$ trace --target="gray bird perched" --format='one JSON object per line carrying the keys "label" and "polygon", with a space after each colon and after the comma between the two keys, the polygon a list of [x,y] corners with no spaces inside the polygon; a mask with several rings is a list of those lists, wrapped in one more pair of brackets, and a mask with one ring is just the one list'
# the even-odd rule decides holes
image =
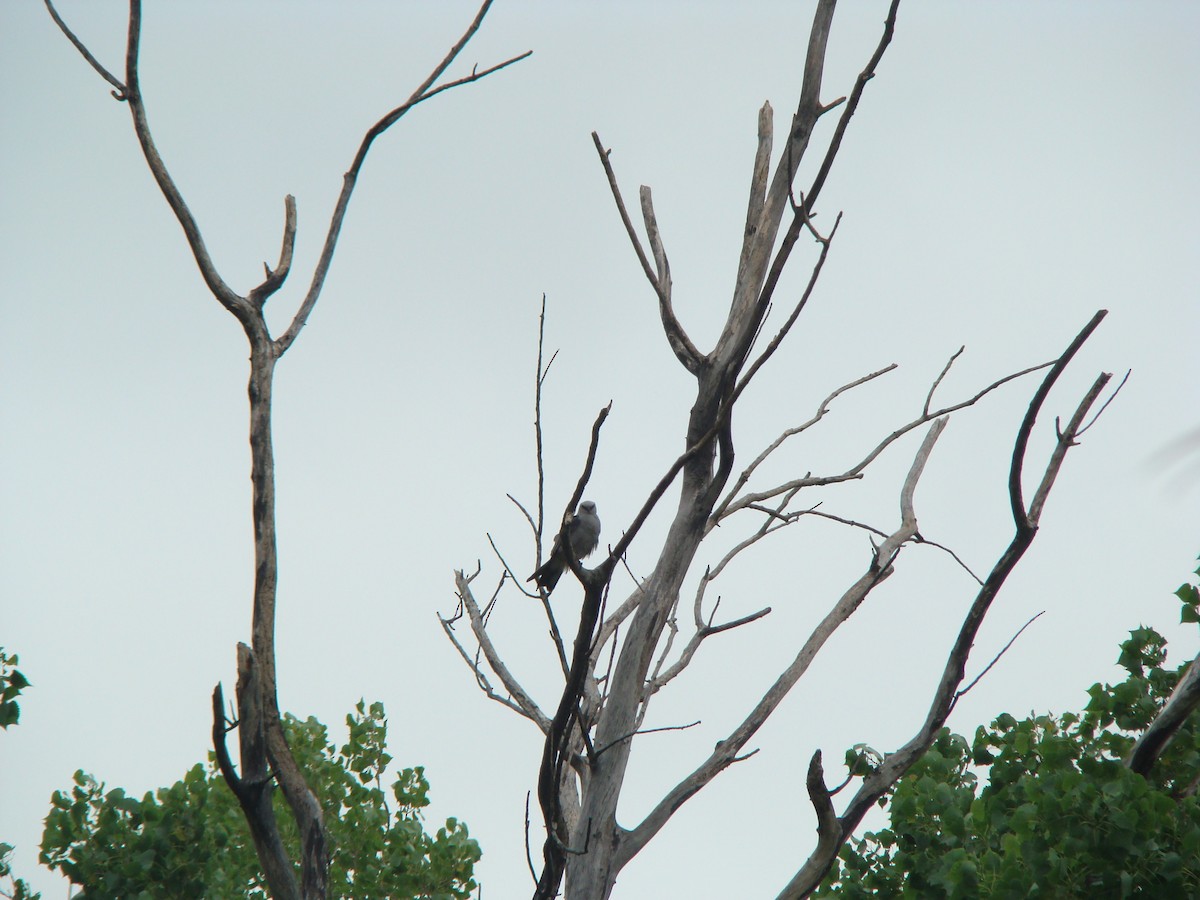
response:
{"label": "gray bird perched", "polygon": [[[594,502],[584,501],[580,505],[576,514],[572,518],[568,527],[569,542],[577,559],[582,559],[590,555],[597,547],[601,527]],[[548,559],[527,581],[536,581],[537,585],[548,594],[553,591],[561,576],[568,567],[564,548],[560,546],[559,535],[556,534],[552,551]]]}

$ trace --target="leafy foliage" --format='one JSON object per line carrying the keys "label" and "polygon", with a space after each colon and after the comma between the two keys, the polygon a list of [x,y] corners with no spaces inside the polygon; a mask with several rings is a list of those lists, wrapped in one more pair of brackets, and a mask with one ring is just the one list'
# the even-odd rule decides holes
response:
{"label": "leafy foliage", "polygon": [[[19,662],[18,656],[5,654],[4,648],[0,646],[0,727],[5,729],[19,722],[20,710],[15,698],[30,684],[23,674],[15,668]],[[15,900],[39,900],[41,894],[32,891],[24,880],[15,878],[12,873],[11,856],[14,846],[0,841],[0,885],[8,885],[0,888],[0,895]]]}
{"label": "leafy foliage", "polygon": [[8,884],[8,888],[0,887],[0,897],[12,898],[10,900],[40,900],[41,894],[32,891],[24,880],[13,877],[10,858],[14,847],[9,844],[0,842],[0,885]]}
{"label": "leafy foliage", "polygon": [[30,683],[16,667],[20,661],[16,654],[8,655],[4,652],[4,648],[0,646],[0,728],[6,729],[10,726],[18,723],[20,715],[20,706],[15,700]]}
{"label": "leafy foliage", "polygon": [[[1177,590],[1175,594],[1182,604],[1181,622],[1185,623],[1194,622],[1200,622],[1200,588],[1189,582],[1184,582]],[[1195,575],[1200,576],[1200,567],[1193,571]]]}
{"label": "leafy foliage", "polygon": [[[176,784],[136,799],[119,788],[108,790],[88,774],[77,770],[71,792],[55,792],[43,836],[41,861],[83,886],[86,899],[163,897],[266,898],[268,894],[240,807],[218,771],[211,752],[207,766],[198,763]],[[473,867],[482,854],[464,824],[451,817],[433,836],[425,832],[421,810],[428,806],[429,784],[421,767],[402,769],[386,792],[382,779],[393,758],[385,751],[387,724],[382,704],[359,702],[347,721],[350,739],[339,750],[329,743],[326,727],[312,717],[304,721],[285,715],[285,728],[290,746],[310,785],[315,786],[326,817],[331,843],[330,897],[352,898],[428,898],[432,900],[465,900],[474,889]],[[299,840],[279,792],[274,799],[284,840],[294,860],[299,857]]]}
{"label": "leafy foliage", "polygon": [[[1194,718],[1184,724],[1147,779],[1130,771],[1122,762],[1136,739],[1161,709],[1186,667],[1164,669],[1166,640],[1151,628],[1139,627],[1121,646],[1119,662],[1129,677],[1119,685],[1095,684],[1083,714],[1045,715],[1018,720],[1006,713],[977,731],[973,741],[943,729],[926,755],[899,781],[890,796],[890,827],[851,840],[815,896],[957,898],[1095,897],[1187,898],[1200,896],[1200,805],[1195,794],[1200,771],[1200,731]],[[862,759],[858,747],[847,756]]]}

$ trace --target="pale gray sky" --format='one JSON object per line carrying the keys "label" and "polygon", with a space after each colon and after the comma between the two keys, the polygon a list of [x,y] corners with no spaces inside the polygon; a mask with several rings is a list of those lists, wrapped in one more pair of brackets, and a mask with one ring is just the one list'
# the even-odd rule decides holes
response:
{"label": "pale gray sky", "polygon": [[[650,184],[672,264],[677,312],[703,350],[716,337],[735,272],[759,105],[769,98],[783,126],[795,103],[812,4],[499,2],[455,73],[533,48],[530,61],[421,107],[377,143],[363,171],[324,294],[306,330],[276,371],[281,586],[278,633],[281,705],[337,727],[359,696],[386,702],[398,765],[425,764],[433,786],[432,824],[456,814],[482,843],[484,897],[522,897],[530,891],[522,833],[525,792],[534,788],[540,735],[478,692],[433,616],[453,609],[452,570],[483,560],[486,581],[498,576],[486,532],[522,567],[534,559],[526,528],[504,493],[534,502],[531,395],[538,301],[548,294],[548,346],[559,351],[545,396],[549,509],[560,509],[576,479],[593,416],[613,400],[590,495],[613,539],[680,448],[692,387],[662,339],[653,297],[624,235],[588,133],[598,129],[628,197]],[[819,431],[778,460],[774,475],[844,468],[915,411],[949,354],[968,347],[941,390],[959,398],[1009,371],[1056,356],[1098,307],[1112,310],[1046,408],[1037,449],[1099,371],[1134,372],[1125,390],[1067,462],[1034,547],[1007,586],[977,644],[976,672],[1034,612],[1047,612],[956,711],[950,725],[965,732],[997,714],[1078,708],[1093,681],[1115,679],[1116,644],[1140,622],[1168,632],[1177,659],[1197,653],[1195,629],[1180,629],[1171,596],[1200,547],[1197,476],[1177,478],[1152,456],[1198,420],[1196,219],[1200,8],[1188,3],[922,3],[902,5],[896,38],[867,92],[819,205],[821,224],[845,214],[818,291],[790,341],[746,397],[737,422],[743,463],[839,384],[893,361],[900,371],[842,401]],[[171,783],[208,751],[210,689],[234,681],[235,643],[249,636],[251,566],[244,335],[204,289],[179,229],[145,168],[127,114],[34,2],[0,6],[0,72],[7,87],[0,137],[0,423],[0,638],[32,681],[20,726],[0,736],[0,839],[17,845],[17,870],[53,898],[66,892],[35,860],[49,798],[79,767],[134,794]],[[293,281],[269,302],[282,331],[303,291],[343,173],[365,128],[409,93],[472,17],[472,3],[148,3],[141,79],[156,139],[228,282],[245,290],[277,254],[284,194],[297,196],[300,226]],[[855,742],[891,750],[914,731],[973,584],[941,553],[912,548],[754,742],[763,750],[691,801],[619,879],[621,898],[773,896],[807,855],[814,832],[801,776],[815,747],[833,764]],[[654,711],[651,725],[704,724],[640,739],[622,809],[630,825],[738,721],[867,559],[865,537],[813,523],[786,532],[729,572],[720,593],[730,618],[772,604],[769,619],[712,641]],[[986,571],[1010,536],[1004,481],[1012,436],[1034,384],[1026,379],[950,422],[917,495],[922,532]],[[514,595],[492,617],[497,642],[543,704],[559,689],[539,612]],[[846,3],[835,20],[823,97],[844,95],[876,42],[886,3]],[[884,456],[867,481],[821,496],[830,511],[894,526],[898,485],[920,438],[914,435]],[[63,0],[61,11],[106,66],[121,70],[125,24],[123,4]],[[662,516],[629,555],[635,573],[651,564]],[[806,245],[779,297],[797,297],[812,258]],[[564,583],[554,602],[569,618],[578,590]]]}

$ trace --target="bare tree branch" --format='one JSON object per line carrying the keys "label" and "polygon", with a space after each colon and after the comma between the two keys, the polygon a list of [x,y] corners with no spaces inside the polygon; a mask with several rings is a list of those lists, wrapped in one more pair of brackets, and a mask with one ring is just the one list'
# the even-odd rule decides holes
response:
{"label": "bare tree branch", "polygon": [[944,367],[932,384],[927,395],[923,408],[923,414],[928,414],[931,403],[935,392],[955,362],[965,351],[965,345],[962,345],[955,353],[951,355]]}
{"label": "bare tree branch", "polygon": [[643,710],[647,705],[649,697],[658,692],[685,670],[692,660],[704,640],[709,637],[756,621],[772,612],[772,607],[765,607],[755,612],[715,626],[710,623],[698,622],[692,635],[676,661],[664,671],[655,670],[646,688],[646,698],[643,702]]}
{"label": "bare tree branch", "polygon": [[[825,54],[836,0],[819,0],[810,33],[805,61],[800,99],[790,127],[789,134],[769,188],[763,200],[759,220],[754,228],[747,227],[730,315],[718,343],[724,361],[745,359],[752,333],[770,303],[769,292],[763,290],[768,264],[785,208],[789,200],[796,169],[806,150],[814,127],[822,112],[819,96],[822,82]],[[782,269],[783,261],[778,261],[778,269]]]}
{"label": "bare tree branch", "polygon": [[[1046,374],[1031,400],[1015,439],[1009,479],[1009,494],[1016,534],[985,580],[966,615],[957,637],[948,655],[945,667],[924,722],[915,735],[901,748],[888,756],[867,776],[837,821],[836,831],[821,835],[819,845],[780,894],[780,900],[805,897],[817,886],[828,870],[842,842],[858,825],[865,814],[929,747],[953,707],[958,689],[965,676],[965,666],[980,626],[1006,579],[1034,540],[1037,532],[1037,520],[1025,509],[1020,493],[1020,485],[1030,434],[1049,391],[1084,341],[1095,329],[1106,313],[1102,309],[1084,328]],[[1042,483],[1048,491],[1064,459],[1066,450],[1075,443],[1076,432],[1099,393],[1094,384],[1078,405],[1069,425],[1061,435],[1044,473]],[[1109,376],[1101,376],[1100,383],[1106,383]]]}
{"label": "bare tree branch", "polygon": [[671,289],[670,266],[655,215],[650,187],[643,185],[639,191],[640,200],[643,218],[655,263],[657,276],[656,280],[659,290],[665,297],[664,305],[667,309],[671,309]]}
{"label": "bare tree branch", "polygon": [[806,422],[786,430],[771,444],[759,454],[743,472],[710,517],[708,526],[709,530],[717,524],[726,516],[726,510],[741,489],[746,485],[756,469],[781,445],[789,438],[806,430],[820,421],[828,414],[832,401],[845,392],[877,378],[895,369],[898,366],[894,363],[839,387],[832,392],[822,401],[814,415]]}
{"label": "bare tree branch", "polygon": [[[507,667],[488,635],[481,610],[475,600],[470,586],[474,576],[468,576],[461,570],[455,570],[456,591],[468,616],[473,633],[490,667],[522,715],[534,722],[544,734],[549,730],[550,720]],[[439,615],[443,628],[465,660],[475,673],[481,687],[488,696],[506,705],[511,705],[493,692],[476,664],[470,659],[448,627],[448,620]]]}
{"label": "bare tree branch", "polygon": [[[819,170],[803,201],[803,214],[796,211],[765,277],[757,282],[762,288],[756,288],[756,306],[763,311],[770,305],[776,287],[796,241],[807,220],[808,214],[819,195],[831,169],[850,121],[856,111],[866,85],[872,79],[893,36],[899,0],[892,0],[880,40],[870,60],[858,77],[840,118]],[[813,35],[815,40],[819,24],[823,24],[826,40],[828,35],[828,22],[820,23],[825,3],[819,6],[813,28]],[[807,133],[798,152],[794,152],[790,144],[788,159],[798,164],[807,143]],[[818,102],[809,130],[818,118],[837,104],[821,107]],[[768,254],[774,243],[775,236],[772,232],[771,245],[764,248]],[[833,0],[828,1],[828,15],[832,16]],[[805,88],[808,89],[808,73],[806,68]],[[812,55],[812,44],[810,38],[810,60]],[[802,98],[801,109],[806,109]],[[816,89],[819,94],[819,80]],[[779,171],[775,180],[779,181]]]}
{"label": "bare tree branch", "polygon": [[501,695],[495,691],[486,675],[482,670],[477,659],[473,659],[463,646],[454,632],[453,625],[456,617],[446,618],[438,615],[439,623],[456,650],[475,676],[477,684],[486,697],[505,706],[520,715],[538,724],[537,719],[510,697]]}
{"label": "bare tree branch", "polygon": [[362,141],[350,168],[343,177],[343,186],[335,206],[322,251],[307,294],[288,328],[275,342],[277,355],[282,355],[292,344],[305,324],[320,294],[334,253],[348,205],[361,167],[374,140],[415,106],[447,90],[478,81],[531,55],[531,50],[480,71],[474,69],[470,75],[430,89],[432,83],[450,64],[477,29],[492,0],[485,0],[472,24],[442,62],[410,98],[406,103],[388,113],[368,130]]}
{"label": "bare tree branch", "polygon": [[[573,563],[572,568],[583,583],[585,591],[568,679],[561,696],[558,708],[546,736],[538,781],[538,796],[547,834],[543,849],[544,864],[534,896],[540,900],[553,900],[564,875],[569,847],[569,837],[576,825],[563,814],[563,782],[566,775],[572,735],[582,733],[588,727],[577,717],[579,700],[585,693],[585,681],[589,676],[589,663],[594,636],[608,576],[597,577],[597,571],[583,573],[569,551],[566,558]],[[573,733],[572,726],[577,721],[580,729]],[[594,446],[588,457],[594,456]]]}
{"label": "bare tree branch", "polygon": [[[1029,438],[1041,407],[1057,379],[1078,350],[1107,314],[1107,310],[1100,310],[1077,336],[1059,359],[1055,361],[1031,402],[1026,416],[1018,432],[1009,479],[1009,495],[1014,521],[1020,527],[1036,526],[1036,521],[1031,521],[1023,500],[1022,471]],[[1057,458],[1061,465],[1062,455]]]}
{"label": "bare tree branch", "polygon": [[[543,367],[546,314],[546,296],[543,291],[538,322],[538,334],[534,392],[534,406],[535,454],[537,473],[537,517],[535,522],[528,512],[514,499],[533,530],[535,547],[535,571],[539,570],[543,562],[541,542],[544,525],[545,487],[544,452],[542,422],[542,390],[545,379],[557,353],[553,354],[550,361]],[[549,632],[556,648],[565,680],[570,670],[560,629],[555,618],[547,593],[539,589],[537,594],[547,620]],[[514,582],[526,593],[519,578]]]}
{"label": "bare tree branch", "polygon": [[1098,420],[1126,384],[1131,374],[1131,370],[1127,370],[1121,381],[1088,422],[1080,427],[1075,436],[1080,437],[1090,429]]}
{"label": "bare tree branch", "polygon": [[535,455],[537,471],[537,516],[534,528],[536,563],[535,570],[542,565],[541,546],[542,532],[544,524],[544,486],[545,482],[542,422],[542,391],[544,380],[553,361],[553,357],[543,370],[543,364],[546,312],[546,296],[543,291],[538,322],[538,334],[534,400]]}
{"label": "bare tree branch", "polygon": [[998,662],[1002,657],[1012,646],[1020,636],[1030,625],[1044,614],[1044,610],[1037,613],[1023,624],[1006,644],[980,672],[975,678],[964,687],[956,691],[951,704],[951,708],[956,705],[958,701],[977,685]]}
{"label": "bare tree branch", "polygon": [[204,281],[215,298],[238,319],[252,341],[257,332],[265,333],[265,324],[247,299],[237,294],[218,273],[195,220],[158,151],[152,138],[140,89],[138,62],[140,38],[141,6],[140,0],[131,0],[126,57],[126,94],[134,124],[136,134],[151,172],[183,230]]}
{"label": "bare tree branch", "polygon": [[105,80],[114,87],[113,96],[119,101],[125,101],[127,97],[126,86],[103,66],[69,28],[59,15],[50,0],[44,0],[47,9],[53,20],[67,38],[76,48],[92,68]]}
{"label": "bare tree branch", "polygon": [[915,458],[901,491],[901,524],[873,553],[866,572],[849,588],[814,630],[795,658],[741,723],[725,740],[719,742],[709,758],[667,793],[642,822],[630,831],[618,849],[619,859],[631,859],[666,823],[681,806],[735,760],[739,751],[758,730],[808,668],[816,655],[836,629],[854,613],[872,590],[892,573],[893,563],[900,550],[917,532],[917,521],[913,505],[913,494],[929,456],[947,420],[942,418],[932,425]]}
{"label": "bare tree branch", "polygon": [[[1143,734],[1138,738],[1126,759],[1126,764],[1132,771],[1147,777],[1155,763],[1169,745],[1182,725],[1200,705],[1200,654],[1190,664],[1173,691],[1166,704]],[[1195,791],[1195,782],[1190,790]]]}
{"label": "bare tree branch", "polygon": [[[816,237],[821,245],[821,250],[804,291],[788,318],[772,340],[760,355],[742,376],[732,398],[737,399],[753,377],[777,349],[792,327],[805,307],[814,290],[826,260],[831,243],[842,217],[839,212],[834,226],[827,238]],[[765,305],[763,309],[764,315],[766,310]]]}
{"label": "bare tree branch", "polygon": [[973,405],[989,393],[1009,382],[1030,373],[1054,365],[1052,361],[1021,370],[998,379],[967,399],[932,412],[923,413],[891,433],[878,443],[863,459],[840,474],[825,476],[807,476],[785,482],[768,489],[745,494],[725,506],[721,518],[726,518],[739,510],[772,498],[784,492],[800,488],[837,483],[860,478],[863,472],[887,447],[912,430],[928,422]]}
{"label": "bare tree branch", "polygon": [[250,302],[261,310],[266,300],[281,287],[290,271],[292,263],[297,226],[295,198],[290,194],[285,197],[285,223],[280,257],[276,267],[272,269],[264,263],[265,275],[264,281],[249,293]]}
{"label": "bare tree branch", "polygon": [[831,798],[832,793],[825,784],[821,750],[817,750],[811,758],[806,781],[807,792],[816,814],[818,825],[818,845],[813,855],[826,856],[836,856],[841,845],[839,825]]}
{"label": "bare tree branch", "polygon": [[692,343],[675,314],[671,299],[670,273],[654,213],[649,188],[643,187],[641,194],[642,209],[657,266],[657,272],[652,268],[635,230],[621,194],[609,157],[611,151],[605,150],[597,133],[592,131],[593,141],[605,171],[620,216],[646,276],[659,299],[659,309],[665,335],[675,355],[689,372],[697,373],[703,361],[703,356]]}
{"label": "bare tree branch", "polygon": [[[640,729],[627,735],[622,736],[618,741],[623,741],[635,736],[672,731],[678,731],[687,730],[701,724],[700,720],[697,720],[684,725],[664,726],[646,729]],[[611,744],[606,746],[598,748],[595,752],[595,756],[599,756],[615,744]]]}
{"label": "bare tree branch", "polygon": [[[374,139],[415,105],[453,87],[482,79],[523,56],[437,87],[431,87],[478,28],[492,0],[485,0],[471,26],[407,103],[388,114],[368,132],[345,179],[310,289],[287,331],[276,342],[271,339],[262,309],[267,298],[281,287],[291,268],[296,234],[296,205],[290,194],[285,201],[285,224],[279,260],[274,270],[264,264],[265,279],[245,297],[234,291],[219,274],[195,219],[157,149],[150,130],[139,80],[141,0],[130,1],[125,60],[125,85],[120,84],[75,37],[48,0],[45,5],[56,24],[102,77],[117,88],[116,96],[128,102],[136,135],[150,171],[182,228],[202,277],[212,294],[241,324],[251,347],[249,389],[253,529],[255,553],[252,648],[239,647],[239,708],[241,712],[242,790],[237,795],[255,837],[256,847],[274,897],[313,900],[327,896],[329,855],[322,809],[288,748],[278,708],[274,635],[278,570],[277,565],[274,468],[271,426],[271,396],[275,361],[290,347],[313,308],[325,278],[357,174]],[[271,835],[275,827],[268,788],[245,788],[266,780],[267,763],[291,809],[299,833],[301,849],[299,890],[283,845]],[[213,723],[218,757],[224,751],[223,721]],[[224,752],[225,770],[232,774],[232,765]]]}
{"label": "bare tree branch", "polygon": [[760,109],[758,116],[757,147],[753,168],[741,254],[739,261],[739,272],[745,270],[750,255],[758,240],[758,230],[762,218],[766,195],[773,138],[773,110],[770,103],[766,102]]}

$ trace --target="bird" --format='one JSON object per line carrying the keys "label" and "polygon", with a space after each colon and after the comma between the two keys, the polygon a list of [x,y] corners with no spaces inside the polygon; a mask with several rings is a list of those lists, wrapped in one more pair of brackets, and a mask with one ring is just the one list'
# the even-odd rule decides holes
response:
{"label": "bird", "polygon": [[[594,501],[584,501],[580,505],[576,514],[572,516],[568,529],[570,545],[577,559],[582,559],[590,555],[597,547],[601,526]],[[568,567],[564,548],[560,544],[559,535],[556,535],[551,553],[547,561],[526,580],[533,581],[548,594],[553,591],[561,576]]]}

